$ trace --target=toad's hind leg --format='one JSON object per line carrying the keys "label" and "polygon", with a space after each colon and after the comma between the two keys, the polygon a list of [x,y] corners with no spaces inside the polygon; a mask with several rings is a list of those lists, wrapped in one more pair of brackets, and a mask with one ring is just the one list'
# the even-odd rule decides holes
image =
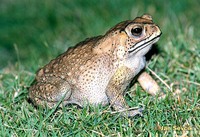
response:
{"label": "toad's hind leg", "polygon": [[[154,96],[157,95],[158,95],[158,99],[165,99],[166,95],[166,94],[163,93],[155,80],[146,72],[142,72],[139,76],[138,79],[137,79],[143,89],[148,93]],[[173,96],[175,97],[179,95],[181,92],[177,90],[176,92],[173,92]]]}
{"label": "toad's hind leg", "polygon": [[29,97],[32,102],[36,105],[42,106],[44,107],[46,106],[51,108],[57,105],[58,102],[63,101],[64,105],[71,101],[68,101],[71,95],[72,91],[71,92],[71,87],[68,82],[60,78],[50,77],[48,77],[44,80],[46,81],[36,81],[29,89]]}
{"label": "toad's hind leg", "polygon": [[153,96],[154,96],[158,95],[158,99],[164,99],[166,96],[167,95],[163,93],[160,88],[156,81],[146,72],[142,72],[139,76],[138,79],[137,79],[141,86],[145,91]]}

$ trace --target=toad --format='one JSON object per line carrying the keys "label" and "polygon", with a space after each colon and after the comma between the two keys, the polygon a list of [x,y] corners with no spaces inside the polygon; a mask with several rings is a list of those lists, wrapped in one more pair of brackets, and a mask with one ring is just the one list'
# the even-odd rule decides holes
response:
{"label": "toad", "polygon": [[161,35],[161,30],[152,20],[151,16],[146,14],[140,17],[137,17],[133,20],[129,20],[119,23],[109,30],[103,35],[86,39],[51,61],[37,72],[35,80],[29,89],[29,97],[35,105],[53,107],[61,100],[64,105],[72,103],[82,106],[86,103],[97,105],[100,104],[105,105],[110,104],[115,111],[120,111],[122,115],[129,116],[142,115],[141,108],[134,110],[128,110],[129,107],[126,102],[124,96],[127,87],[134,78],[136,78],[143,88],[150,94],[155,95],[159,93],[160,89],[158,85],[146,71],[139,73],[144,69],[146,62],[145,55],[151,48],[154,43],[158,41]]}

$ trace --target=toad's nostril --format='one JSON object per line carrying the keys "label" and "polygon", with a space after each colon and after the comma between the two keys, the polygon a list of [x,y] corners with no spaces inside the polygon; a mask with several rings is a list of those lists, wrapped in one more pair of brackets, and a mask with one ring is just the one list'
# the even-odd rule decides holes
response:
{"label": "toad's nostril", "polygon": [[157,26],[153,27],[155,28],[154,32],[155,31],[160,34],[159,35],[163,34],[162,33],[159,27]]}
{"label": "toad's nostril", "polygon": [[156,32],[159,31],[159,28],[155,26],[151,26],[151,28],[152,32]]}

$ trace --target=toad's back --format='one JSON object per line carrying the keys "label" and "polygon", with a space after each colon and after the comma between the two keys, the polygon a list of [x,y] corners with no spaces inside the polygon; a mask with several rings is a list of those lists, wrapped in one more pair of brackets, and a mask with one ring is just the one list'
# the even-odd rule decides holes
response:
{"label": "toad's back", "polygon": [[94,43],[101,37],[99,36],[100,37],[95,37],[90,39],[86,39],[86,40],[76,45],[75,47],[71,48],[67,51],[51,61],[50,63],[46,65],[38,71],[36,78],[37,80],[41,80],[45,78],[50,76],[59,77],[63,79],[77,77],[79,74],[83,69],[87,69],[85,64],[86,64],[88,60],[90,60],[94,57],[94,53],[92,51],[93,43]]}

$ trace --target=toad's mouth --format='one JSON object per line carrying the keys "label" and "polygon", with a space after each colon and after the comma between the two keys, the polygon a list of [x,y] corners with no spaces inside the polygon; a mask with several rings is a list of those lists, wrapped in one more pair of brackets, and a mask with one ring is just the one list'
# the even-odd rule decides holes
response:
{"label": "toad's mouth", "polygon": [[130,47],[131,48],[127,51],[130,53],[134,53],[132,52],[136,53],[141,50],[148,46],[150,46],[157,42],[159,39],[162,33],[161,32],[158,36],[151,38],[153,37],[149,37],[140,42],[137,43]]}

